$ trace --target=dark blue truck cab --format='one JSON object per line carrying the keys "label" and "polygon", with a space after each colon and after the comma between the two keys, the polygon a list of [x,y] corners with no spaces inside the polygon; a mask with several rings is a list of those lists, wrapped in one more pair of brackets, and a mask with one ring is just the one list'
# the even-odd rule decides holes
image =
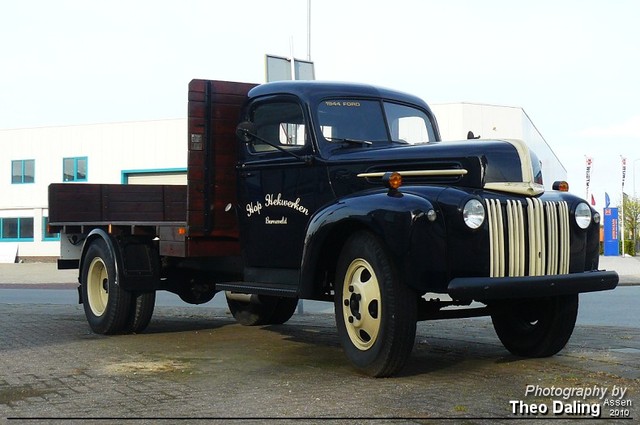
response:
{"label": "dark blue truck cab", "polygon": [[[346,354],[356,368],[372,376],[388,376],[398,372],[411,354],[418,320],[490,315],[501,343],[513,354],[528,357],[552,356],[563,348],[572,334],[577,314],[579,293],[613,289],[619,280],[615,272],[598,270],[600,216],[585,201],[564,191],[544,191],[540,162],[521,140],[478,140],[441,142],[436,121],[427,104],[415,96],[367,85],[300,81],[258,85],[193,79],[189,89],[188,180],[187,187],[59,184],[50,185],[50,225],[62,233],[60,267],[79,268],[80,298],[92,329],[99,333],[139,332],[147,326],[152,315],[156,289],[171,290],[190,303],[208,302],[218,291],[225,291],[231,314],[244,325],[282,324],[292,316],[300,298],[334,302],[338,333]],[[86,205],[79,210],[67,208],[74,196]]]}

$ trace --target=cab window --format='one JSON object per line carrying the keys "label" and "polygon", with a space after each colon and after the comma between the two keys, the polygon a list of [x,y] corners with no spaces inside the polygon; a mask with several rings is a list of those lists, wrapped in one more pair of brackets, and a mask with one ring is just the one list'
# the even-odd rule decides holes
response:
{"label": "cab window", "polygon": [[390,145],[396,142],[410,144],[425,143],[437,140],[430,119],[424,111],[418,108],[388,101],[340,98],[324,100],[318,106],[317,111],[321,134],[327,142],[338,142],[351,140],[366,141],[375,145]]}
{"label": "cab window", "polygon": [[[306,128],[302,109],[298,103],[285,101],[277,101],[257,104],[251,109],[250,120],[256,125],[256,132],[259,137],[268,141],[285,149],[298,149],[304,146],[307,142]],[[257,139],[248,144],[250,152],[255,153],[276,152],[279,150]]]}
{"label": "cab window", "polygon": [[404,105],[388,102],[384,102],[384,107],[386,116],[389,126],[390,133],[393,140],[405,142],[411,144],[425,143],[431,141],[435,141],[435,135],[429,119],[424,112],[416,108]]}
{"label": "cab window", "polygon": [[375,100],[347,99],[332,99],[321,102],[318,107],[318,114],[320,129],[323,137],[328,141],[339,141],[343,139],[349,139],[367,141],[375,143],[388,143],[388,136],[384,123],[384,119],[379,101]]}

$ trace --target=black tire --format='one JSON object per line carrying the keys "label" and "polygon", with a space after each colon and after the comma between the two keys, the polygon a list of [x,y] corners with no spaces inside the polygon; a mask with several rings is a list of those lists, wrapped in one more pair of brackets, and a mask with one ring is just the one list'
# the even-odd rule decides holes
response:
{"label": "black tire", "polygon": [[116,267],[114,254],[103,239],[98,238],[91,242],[84,257],[81,273],[82,298],[85,314],[92,330],[99,334],[112,334],[122,332],[128,320],[131,306],[131,294],[117,285]]}
{"label": "black tire", "polygon": [[139,333],[145,330],[151,320],[155,305],[156,291],[132,294],[131,295],[131,301],[129,317],[123,331],[129,333]]}
{"label": "black tire", "polygon": [[416,333],[417,311],[417,296],[413,291],[402,283],[390,258],[380,241],[369,232],[359,232],[348,239],[341,252],[337,266],[337,273],[335,285],[335,312],[339,338],[347,356],[356,368],[370,376],[385,377],[399,372],[404,366],[412,351]]}
{"label": "black tire", "polygon": [[494,328],[500,340],[506,349],[516,356],[537,358],[551,356],[562,350],[570,338],[575,325],[578,309],[578,294],[562,296],[523,300],[513,300],[498,306],[498,312],[491,315]]}
{"label": "black tire", "polygon": [[268,322],[269,324],[274,325],[280,325],[285,323],[292,317],[296,310],[298,305],[298,298],[294,298],[280,297],[278,300],[277,305]]}
{"label": "black tire", "polygon": [[297,305],[297,298],[288,298],[254,294],[249,296],[247,301],[230,298],[229,294],[226,293],[228,307],[234,318],[241,324],[245,326],[257,326],[273,324],[282,324],[289,320],[294,313]]}
{"label": "black tire", "polygon": [[176,288],[175,293],[184,301],[190,304],[203,304],[212,300],[217,293],[215,286],[210,277],[203,273],[184,270],[175,270],[170,278]]}

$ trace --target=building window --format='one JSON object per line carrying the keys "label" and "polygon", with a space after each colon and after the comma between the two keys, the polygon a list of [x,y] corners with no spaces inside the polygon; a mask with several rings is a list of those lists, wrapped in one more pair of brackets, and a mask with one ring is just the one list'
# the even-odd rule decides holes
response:
{"label": "building window", "polygon": [[60,233],[50,233],[48,229],[48,225],[49,221],[48,217],[43,217],[43,240],[48,241],[55,241],[60,240]]}
{"label": "building window", "polygon": [[0,241],[33,241],[34,235],[34,222],[32,217],[24,217],[22,218],[0,218]]}
{"label": "building window", "polygon": [[32,160],[16,160],[12,161],[12,184],[34,183],[35,177],[35,160],[31,159]]}
{"label": "building window", "polygon": [[87,173],[88,157],[78,157],[74,158],[63,158],[63,181],[67,182],[76,181],[87,181]]}

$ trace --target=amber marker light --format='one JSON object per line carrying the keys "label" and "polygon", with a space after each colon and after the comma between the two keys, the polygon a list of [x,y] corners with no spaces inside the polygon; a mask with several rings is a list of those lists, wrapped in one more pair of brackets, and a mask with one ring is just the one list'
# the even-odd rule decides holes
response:
{"label": "amber marker light", "polygon": [[179,227],[177,231],[178,234],[181,235],[186,235],[186,228],[182,227]]}
{"label": "amber marker light", "polygon": [[387,172],[382,178],[383,184],[388,188],[393,190],[397,190],[402,184],[402,177],[399,173],[395,172]]}
{"label": "amber marker light", "polygon": [[553,184],[552,189],[558,191],[564,192],[568,192],[569,190],[569,186],[568,182],[564,181],[555,181]]}

